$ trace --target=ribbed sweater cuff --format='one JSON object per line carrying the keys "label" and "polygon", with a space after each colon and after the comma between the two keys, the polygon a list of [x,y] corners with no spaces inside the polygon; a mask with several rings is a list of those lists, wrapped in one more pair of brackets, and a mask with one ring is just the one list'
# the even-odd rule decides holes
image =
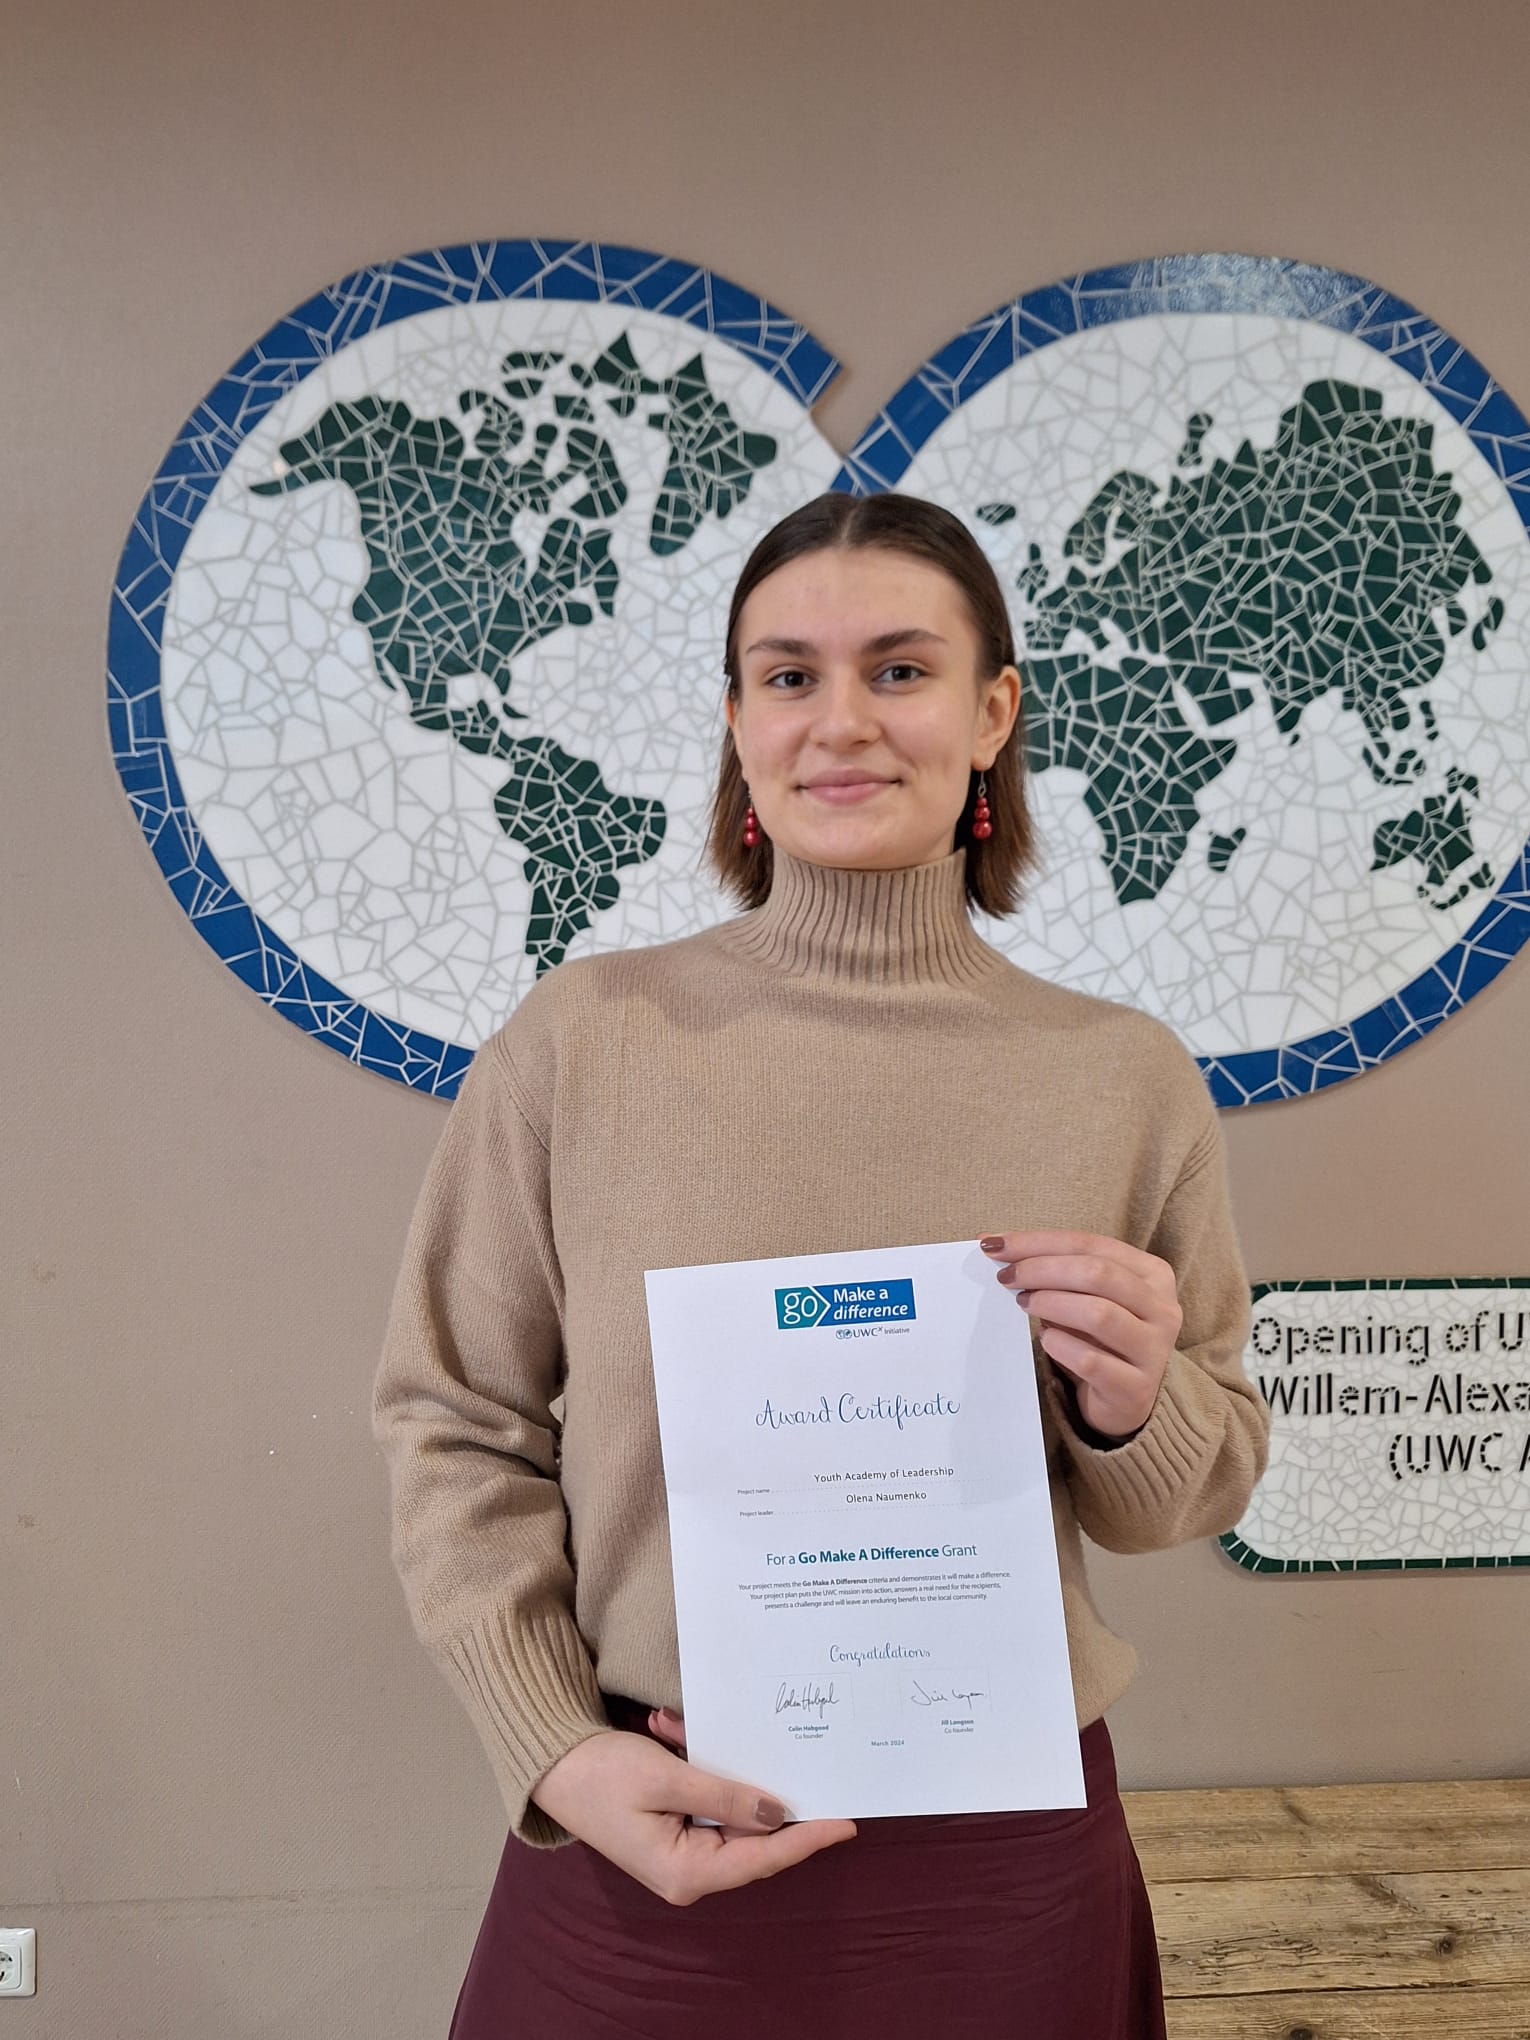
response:
{"label": "ribbed sweater cuff", "polygon": [[1177,1349],[1171,1356],[1153,1408],[1144,1426],[1122,1442],[1097,1449],[1080,1437],[1072,1422],[1064,1386],[1054,1375],[1049,1386],[1059,1409],[1061,1431],[1077,1477],[1105,1512],[1125,1524],[1138,1517],[1157,1521],[1173,1513],[1176,1503],[1202,1483],[1208,1461],[1219,1446],[1221,1427],[1217,1412],[1204,1409],[1206,1382],[1201,1371]]}
{"label": "ribbed sweater cuff", "polygon": [[566,1608],[545,1604],[528,1609],[501,1608],[441,1653],[443,1666],[464,1702],[487,1751],[506,1804],[512,1830],[523,1842],[540,1847],[556,1846],[573,1838],[529,1799],[530,1792],[551,1767],[576,1744],[610,1727],[588,1651]]}

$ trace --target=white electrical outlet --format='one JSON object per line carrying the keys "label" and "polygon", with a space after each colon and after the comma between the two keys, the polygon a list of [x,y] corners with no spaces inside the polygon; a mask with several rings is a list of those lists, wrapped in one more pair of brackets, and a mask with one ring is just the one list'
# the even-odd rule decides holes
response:
{"label": "white electrical outlet", "polygon": [[0,1995],[35,1995],[35,1930],[31,1928],[0,1928]]}

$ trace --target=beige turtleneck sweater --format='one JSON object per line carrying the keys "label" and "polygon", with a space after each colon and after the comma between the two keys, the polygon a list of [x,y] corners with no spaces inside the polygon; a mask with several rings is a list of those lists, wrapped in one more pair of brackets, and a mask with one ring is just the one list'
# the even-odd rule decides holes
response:
{"label": "beige turtleneck sweater", "polygon": [[642,1278],[648,1268],[929,1242],[1041,1227],[1110,1234],[1168,1259],[1177,1275],[1184,1327],[1149,1422],[1125,1444],[1091,1443],[1073,1422],[1071,1397],[1038,1348],[1058,1554],[1079,1727],[1099,1717],[1133,1677],[1136,1655],[1097,1615],[1086,1580],[1079,1531],[1111,1551],[1147,1551],[1230,1528],[1264,1466],[1269,1414],[1241,1369],[1251,1303],[1229,1208],[1218,1120],[1195,1062],[1165,1025],[1134,1010],[1048,985],[982,942],[966,914],[961,849],[937,864],[888,874],[839,871],[777,856],[767,905],[684,941],[566,963],[543,978],[474,1056],[439,1140],[409,1229],[375,1390],[374,1423],[393,1476],[394,1553],[416,1626],[475,1720],[520,1837],[544,1845],[567,1838],[527,1797],[554,1761],[606,1723],[599,1691],[682,1708],[665,1501]]}

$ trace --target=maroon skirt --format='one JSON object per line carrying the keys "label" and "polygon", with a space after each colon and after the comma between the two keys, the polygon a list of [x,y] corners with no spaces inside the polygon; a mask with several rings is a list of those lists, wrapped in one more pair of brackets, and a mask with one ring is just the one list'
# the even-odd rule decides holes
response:
{"label": "maroon skirt", "polygon": [[[1081,1734],[1086,1809],[862,1820],[857,1835],[768,1880],[674,1908],[582,1843],[544,1851],[509,1837],[450,2029],[450,2040],[798,2040],[837,2040],[872,2032],[886,2040],[1163,2040],[1165,2030],[1158,1957],[1149,1900],[1121,1807],[1110,1735],[1102,1718]],[[608,1696],[612,1724],[646,1733],[647,1707]]]}

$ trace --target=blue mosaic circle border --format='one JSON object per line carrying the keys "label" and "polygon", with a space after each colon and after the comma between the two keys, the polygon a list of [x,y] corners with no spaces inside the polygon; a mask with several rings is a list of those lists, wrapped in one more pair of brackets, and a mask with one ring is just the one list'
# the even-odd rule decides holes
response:
{"label": "blue mosaic circle border", "polygon": [[163,623],[170,585],[190,533],[238,446],[274,405],[324,360],[378,328],[443,306],[527,298],[616,304],[675,317],[739,349],[810,408],[840,367],[802,326],[763,300],[707,270],[661,255],[613,244],[534,239],[464,244],[358,270],[311,298],[258,340],[190,415],[147,489],[123,552],[112,597],[108,643],[108,721],[114,760],[131,808],[174,895],[201,937],[238,977],[279,1013],[359,1065],[418,1090],[453,1098],[473,1051],[380,1017],[304,963],[241,899],[209,850],[184,797],[166,734],[160,685]]}
{"label": "blue mosaic circle border", "polygon": [[[1244,312],[1304,319],[1344,331],[1382,353],[1416,379],[1467,433],[1502,483],[1530,533],[1530,423],[1481,364],[1433,320],[1361,277],[1294,261],[1233,254],[1173,256],[1088,272],[1016,298],[976,321],[939,351],[901,387],[849,452],[833,486],[862,495],[896,488],[916,453],[945,419],[1017,361],[1069,335],[1150,314]],[[1493,979],[1530,938],[1530,848],[1528,843],[1501,886],[1461,939],[1415,980],[1350,1023],[1274,1049],[1197,1058],[1218,1106],[1230,1107],[1308,1095],[1374,1067],[1432,1031]]]}

